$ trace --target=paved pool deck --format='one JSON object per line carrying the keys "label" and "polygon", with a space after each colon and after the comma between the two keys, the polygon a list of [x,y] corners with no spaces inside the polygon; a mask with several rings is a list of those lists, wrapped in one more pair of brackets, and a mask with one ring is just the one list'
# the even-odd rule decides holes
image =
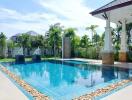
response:
{"label": "paved pool deck", "polygon": [[128,86],[127,87],[120,90],[102,99],[103,100],[132,100],[132,85]]}
{"label": "paved pool deck", "polygon": [[21,92],[22,91],[18,89],[15,85],[16,84],[13,84],[0,70],[0,100],[30,100]]}

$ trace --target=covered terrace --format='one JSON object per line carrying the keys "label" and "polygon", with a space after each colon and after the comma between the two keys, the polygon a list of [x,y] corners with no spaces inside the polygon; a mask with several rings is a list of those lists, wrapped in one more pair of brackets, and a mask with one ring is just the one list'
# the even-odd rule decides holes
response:
{"label": "covered terrace", "polygon": [[106,20],[105,35],[104,42],[104,46],[102,56],[102,63],[105,64],[114,64],[114,55],[113,51],[114,52],[112,44],[112,40],[111,27],[110,22],[115,23],[115,24],[120,25],[122,26],[121,39],[120,51],[119,56],[119,60],[122,62],[126,62],[127,60],[127,54],[128,50],[127,41],[127,37],[126,24],[131,23],[132,21],[132,0],[115,0],[111,2],[98,9],[95,9],[97,10],[91,12],[92,16],[94,16],[101,19]]}

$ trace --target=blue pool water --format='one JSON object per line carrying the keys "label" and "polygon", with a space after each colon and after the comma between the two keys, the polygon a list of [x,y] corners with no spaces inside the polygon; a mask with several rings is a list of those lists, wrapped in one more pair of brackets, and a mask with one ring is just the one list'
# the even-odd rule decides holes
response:
{"label": "blue pool water", "polygon": [[130,69],[118,68],[116,67],[104,66],[90,65],[85,63],[87,62],[69,61],[62,61],[48,60],[40,63],[31,63],[19,64],[7,63],[3,63],[3,65],[7,67],[10,71],[14,73],[20,77],[28,83],[39,91],[50,97],[54,100],[70,100],[73,98],[78,97],[86,93],[90,93],[92,91],[97,89],[108,85],[115,82],[121,81],[122,79],[126,79],[130,77],[131,76]]}

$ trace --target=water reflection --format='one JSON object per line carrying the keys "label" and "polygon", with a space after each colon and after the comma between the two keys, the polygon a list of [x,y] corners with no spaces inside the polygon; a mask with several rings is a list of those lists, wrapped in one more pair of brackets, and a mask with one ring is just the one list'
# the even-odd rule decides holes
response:
{"label": "water reflection", "polygon": [[129,69],[125,68],[114,67],[108,66],[102,66],[102,77],[104,78],[104,82],[111,81],[109,80],[116,79],[128,79],[129,77]]}
{"label": "water reflection", "polygon": [[[58,67],[56,63],[54,66],[51,64],[52,63],[47,64],[51,67],[47,67],[47,71],[49,72],[50,84],[50,85],[56,87],[54,86],[59,86],[61,81],[61,66],[59,65]],[[53,68],[53,67],[54,67],[54,71]]]}
{"label": "water reflection", "polygon": [[117,74],[118,78],[122,79],[126,79],[129,78],[129,73],[130,69],[124,68],[118,68],[117,70]]}
{"label": "water reflection", "polygon": [[115,79],[115,72],[114,67],[106,66],[102,66],[102,77],[104,78],[104,82],[111,81],[109,80]]}

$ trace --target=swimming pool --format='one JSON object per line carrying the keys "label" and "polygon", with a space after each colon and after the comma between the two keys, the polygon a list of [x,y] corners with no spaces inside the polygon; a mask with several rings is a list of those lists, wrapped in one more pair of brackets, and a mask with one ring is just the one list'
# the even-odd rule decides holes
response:
{"label": "swimming pool", "polygon": [[104,66],[90,65],[85,63],[87,62],[71,61],[63,61],[51,60],[47,60],[40,63],[31,63],[19,64],[7,63],[3,63],[4,66],[13,73],[17,75],[36,89],[41,92],[55,100],[69,100],[73,98],[78,97],[86,93],[89,93],[99,88],[105,87],[106,86],[112,83],[120,81],[124,79],[128,79],[130,75],[131,77],[130,69],[113,67],[109,66]]}

